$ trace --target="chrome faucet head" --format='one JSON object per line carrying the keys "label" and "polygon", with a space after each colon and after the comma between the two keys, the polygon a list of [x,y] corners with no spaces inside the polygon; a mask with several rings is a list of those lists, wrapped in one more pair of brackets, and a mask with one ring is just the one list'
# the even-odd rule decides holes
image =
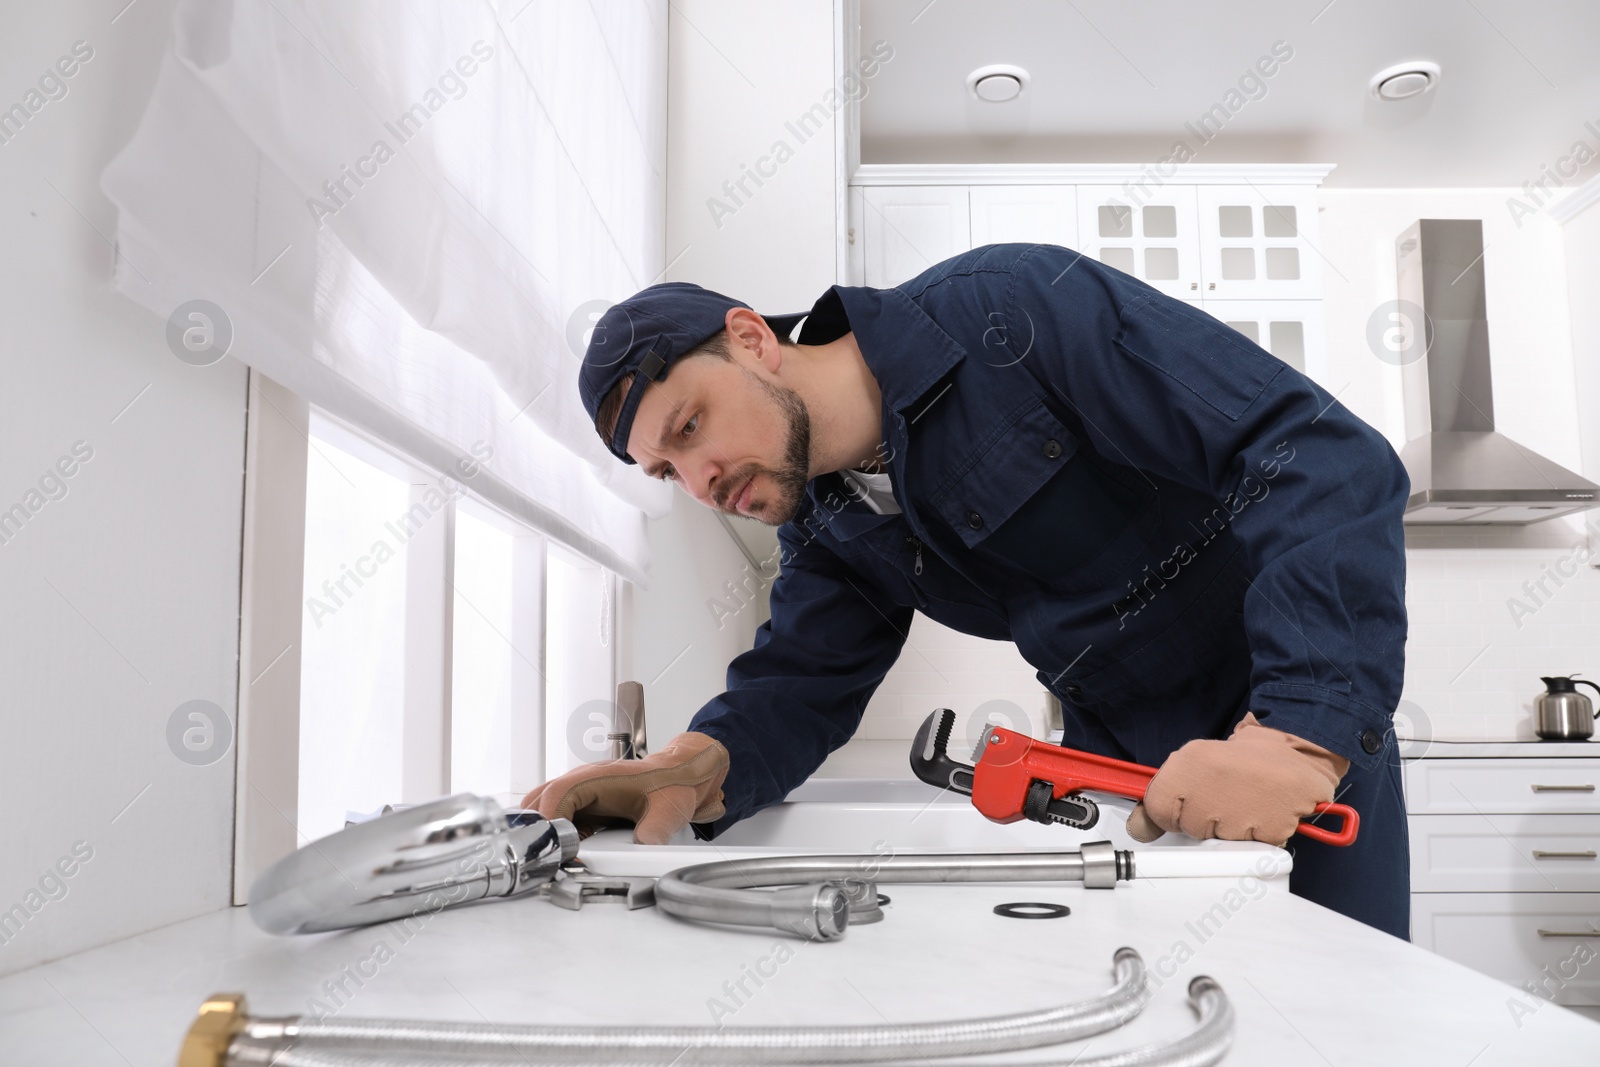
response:
{"label": "chrome faucet head", "polygon": [[577,857],[579,833],[567,819],[548,820],[532,811],[505,812],[494,799],[462,793],[396,811],[344,829],[306,845],[269,867],[252,885],[248,909],[260,929],[277,934],[318,932],[418,916],[482,899],[515,897],[553,878],[561,864]]}

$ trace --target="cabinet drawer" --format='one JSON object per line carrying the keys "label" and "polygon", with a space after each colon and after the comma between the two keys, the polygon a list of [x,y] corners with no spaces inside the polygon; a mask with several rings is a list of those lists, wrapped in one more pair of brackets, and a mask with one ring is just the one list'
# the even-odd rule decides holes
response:
{"label": "cabinet drawer", "polygon": [[1600,894],[1555,894],[1533,893],[1503,894],[1419,893],[1412,896],[1412,941],[1419,946],[1525,991],[1531,985],[1543,991],[1538,998],[1526,991],[1522,999],[1535,1009],[1541,999],[1561,1004],[1600,1005]]}
{"label": "cabinet drawer", "polygon": [[1525,814],[1431,815],[1408,816],[1412,890],[1416,892],[1600,892],[1600,815]]}
{"label": "cabinet drawer", "polygon": [[1405,761],[1403,770],[1408,813],[1415,814],[1600,813],[1600,759],[1510,759],[1430,758]]}

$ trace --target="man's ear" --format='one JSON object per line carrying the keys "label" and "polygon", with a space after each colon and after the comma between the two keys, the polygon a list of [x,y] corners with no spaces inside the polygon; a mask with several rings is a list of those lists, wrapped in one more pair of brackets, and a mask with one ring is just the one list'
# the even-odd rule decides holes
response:
{"label": "man's ear", "polygon": [[776,372],[782,364],[783,350],[775,335],[760,314],[748,308],[738,307],[729,310],[725,323],[726,331],[731,353],[735,359],[744,358],[759,364],[770,372]]}

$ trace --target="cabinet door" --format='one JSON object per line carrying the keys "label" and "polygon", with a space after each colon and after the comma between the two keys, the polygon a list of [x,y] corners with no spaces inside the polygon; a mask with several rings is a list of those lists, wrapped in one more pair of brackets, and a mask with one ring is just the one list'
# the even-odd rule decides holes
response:
{"label": "cabinet door", "polygon": [[971,248],[968,196],[967,187],[924,186],[894,187],[873,186],[864,188],[864,285],[882,288],[898,285],[941,261]]}
{"label": "cabinet door", "polygon": [[1168,294],[1181,299],[1192,300],[1200,297],[1200,270],[1195,193],[1194,186],[1166,186],[1129,198],[1120,186],[1078,186],[1079,250]]}
{"label": "cabinet door", "polygon": [[1204,297],[1234,299],[1313,299],[1321,297],[1322,271],[1318,246],[1315,186],[1200,186],[1196,188]]}
{"label": "cabinet door", "polygon": [[972,247],[1007,242],[1048,243],[1078,249],[1077,189],[1069,185],[1043,186],[972,186],[969,190]]}
{"label": "cabinet door", "polygon": [[[1528,981],[1545,990],[1546,997],[1559,1004],[1600,1004],[1600,967],[1582,965],[1600,952],[1600,894],[1572,893],[1423,893],[1412,894],[1412,943],[1523,990]],[[1524,998],[1529,1006],[1538,1007],[1539,1000]]]}
{"label": "cabinet door", "polygon": [[1199,303],[1203,309],[1325,387],[1329,388],[1322,304],[1320,300],[1231,300],[1205,299]]}

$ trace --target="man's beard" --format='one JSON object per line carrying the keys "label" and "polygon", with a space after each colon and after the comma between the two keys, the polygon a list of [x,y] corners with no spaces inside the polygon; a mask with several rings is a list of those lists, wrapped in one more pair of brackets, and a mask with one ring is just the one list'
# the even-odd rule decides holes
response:
{"label": "man's beard", "polygon": [[[810,415],[803,401],[793,389],[772,384],[742,367],[744,373],[760,385],[768,397],[784,416],[787,427],[784,455],[779,467],[767,469],[758,464],[751,464],[739,469],[727,482],[741,488],[756,473],[766,473],[774,485],[776,495],[758,512],[749,516],[770,526],[780,526],[791,519],[798,510],[810,479]],[[720,502],[725,509],[731,507],[735,501],[731,499]]]}

